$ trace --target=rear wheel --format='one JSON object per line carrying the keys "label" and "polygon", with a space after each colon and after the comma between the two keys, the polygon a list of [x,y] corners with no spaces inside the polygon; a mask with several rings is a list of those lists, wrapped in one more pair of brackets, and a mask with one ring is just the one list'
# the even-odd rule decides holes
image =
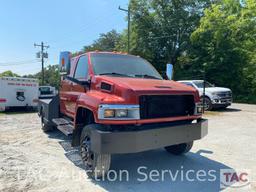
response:
{"label": "rear wheel", "polygon": [[100,129],[101,125],[94,124],[90,124],[90,125],[85,126],[82,131],[80,141],[80,147],[81,157],[86,169],[87,175],[92,178],[100,178],[104,176],[108,171],[110,169],[111,159],[111,155],[109,154],[99,154],[92,151],[91,146],[91,130],[96,129]]}
{"label": "rear wheel", "polygon": [[166,151],[172,154],[177,155],[181,155],[186,153],[190,151],[193,145],[193,140],[192,142],[184,143],[176,145],[172,145],[172,146],[165,147]]}
{"label": "rear wheel", "polygon": [[53,130],[53,126],[49,125],[49,123],[46,123],[44,119],[45,117],[44,113],[41,111],[41,127],[44,132],[49,132]]}

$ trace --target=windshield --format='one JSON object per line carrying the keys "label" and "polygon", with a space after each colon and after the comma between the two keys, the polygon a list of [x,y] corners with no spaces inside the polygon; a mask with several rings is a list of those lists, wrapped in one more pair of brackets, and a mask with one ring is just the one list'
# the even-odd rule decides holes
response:
{"label": "windshield", "polygon": [[118,76],[131,77],[144,78],[163,79],[160,75],[156,70],[150,63],[143,59],[139,57],[128,55],[115,54],[103,53],[94,53],[92,54],[91,55],[91,59],[95,75],[105,75]]}
{"label": "windshield", "polygon": [[[202,81],[198,81],[193,83],[199,88],[204,88],[204,82]],[[213,85],[208,82],[205,82],[205,86],[206,88],[215,87]]]}
{"label": "windshield", "polygon": [[50,87],[40,87],[39,90],[41,95],[44,95],[53,94],[53,91],[51,91]]}

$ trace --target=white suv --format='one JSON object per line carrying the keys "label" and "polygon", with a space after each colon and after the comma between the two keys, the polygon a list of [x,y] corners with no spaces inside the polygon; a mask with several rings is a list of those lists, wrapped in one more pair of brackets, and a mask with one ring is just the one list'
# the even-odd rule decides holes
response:
{"label": "white suv", "polygon": [[[229,88],[217,87],[216,87],[208,82],[205,82],[205,110],[211,110],[215,108],[226,108],[232,104],[232,92]],[[193,87],[198,90],[201,98],[203,98],[203,93],[204,81],[202,80],[183,80],[181,81],[177,81],[179,82],[189,86]]]}

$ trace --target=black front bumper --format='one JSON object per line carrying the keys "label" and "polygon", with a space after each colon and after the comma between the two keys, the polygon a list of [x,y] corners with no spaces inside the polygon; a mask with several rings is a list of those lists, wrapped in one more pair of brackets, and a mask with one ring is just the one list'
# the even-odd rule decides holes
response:
{"label": "black front bumper", "polygon": [[92,150],[97,153],[106,154],[116,154],[133,153],[145,151],[164,147],[177,144],[189,142],[200,139],[207,135],[208,131],[208,120],[204,119],[199,119],[196,123],[168,126],[159,125],[159,127],[155,128],[146,128],[145,130],[127,131],[120,131],[112,132],[96,130],[92,131],[91,139],[92,143]]}

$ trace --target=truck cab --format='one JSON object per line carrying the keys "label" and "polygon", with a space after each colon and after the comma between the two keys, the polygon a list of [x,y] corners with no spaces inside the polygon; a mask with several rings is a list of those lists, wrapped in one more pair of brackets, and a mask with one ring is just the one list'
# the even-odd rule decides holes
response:
{"label": "truck cab", "polygon": [[170,153],[178,155],[188,152],[192,147],[194,141],[202,138],[207,135],[207,120],[202,118],[202,106],[200,100],[199,92],[195,89],[171,80],[164,80],[154,67],[147,61],[139,56],[135,56],[123,53],[109,52],[99,52],[97,51],[81,54],[73,58],[69,52],[63,52],[60,57],[60,66],[62,73],[62,77],[59,96],[50,100],[40,102],[41,107],[40,114],[42,122],[42,127],[44,131],[50,131],[54,126],[67,135],[72,135],[72,146],[80,146],[81,156],[86,166],[87,172],[91,177],[100,177],[104,175],[109,168],[112,154],[134,153],[163,147]]}

